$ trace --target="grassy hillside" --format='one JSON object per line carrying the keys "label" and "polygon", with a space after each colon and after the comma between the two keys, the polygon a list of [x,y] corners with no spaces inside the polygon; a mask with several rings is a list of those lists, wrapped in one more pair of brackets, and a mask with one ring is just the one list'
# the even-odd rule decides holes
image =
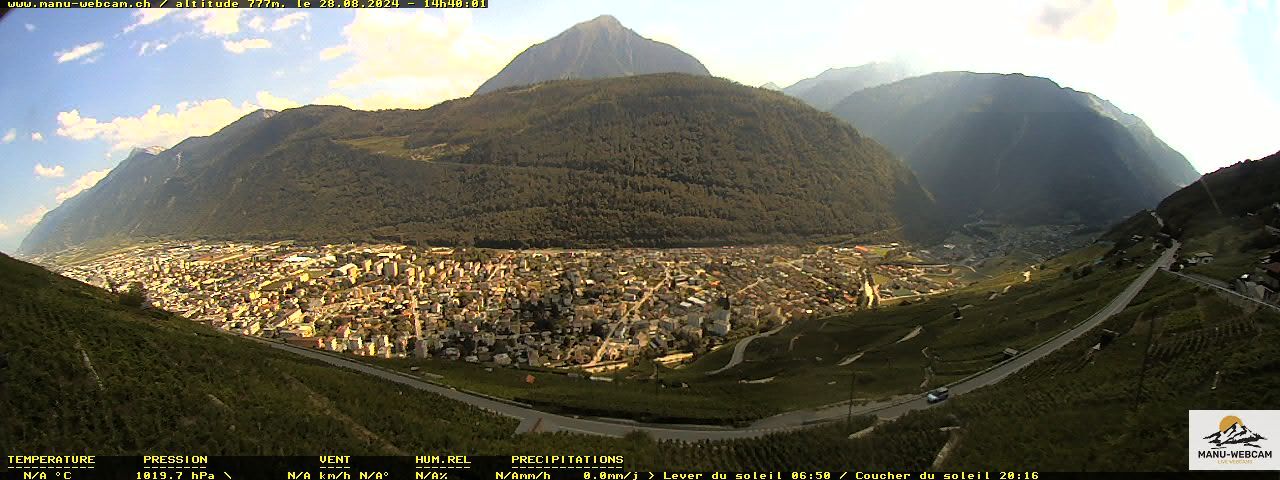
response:
{"label": "grassy hillside", "polygon": [[[1184,253],[1208,252],[1216,256],[1213,263],[1189,267],[1185,273],[1197,274],[1225,282],[1229,282],[1254,271],[1261,259],[1280,248],[1280,237],[1267,231],[1280,228],[1280,189],[1276,189],[1276,179],[1280,177],[1280,152],[1258,160],[1246,160],[1205,175],[1201,180],[1181,189],[1168,197],[1155,209],[1156,215],[1142,211],[1113,228],[1105,237],[1115,241],[1123,241],[1133,235],[1155,235],[1162,233],[1182,240]],[[1166,221],[1163,227],[1156,221],[1157,215]]]}
{"label": "grassy hillside", "polygon": [[801,240],[848,234],[892,238],[921,236],[938,229],[931,199],[907,168],[890,153],[841,122],[780,93],[741,86],[722,79],[668,74],[589,81],[552,82],[442,103],[430,109],[369,112],[313,106],[247,117],[212,136],[188,140],[156,156],[142,151],[126,160],[99,184],[50,212],[22,243],[24,252],[50,251],[107,237],[152,237],[159,236],[461,244],[510,247],[548,245],[688,245]]}
{"label": "grassy hillside", "polygon": [[[6,414],[0,425],[0,445],[16,453],[279,455],[351,454],[356,455],[409,455],[434,451],[477,454],[624,454],[628,468],[655,470],[731,469],[740,471],[851,468],[923,468],[916,448],[935,449],[946,439],[937,430],[938,420],[907,421],[886,429],[882,436],[847,440],[847,434],[870,425],[870,417],[801,432],[746,440],[689,444],[654,441],[643,435],[614,438],[553,433],[513,435],[516,422],[438,396],[296,357],[162,312],[123,306],[118,296],[53,274],[0,254],[0,344],[0,406]],[[884,450],[885,440],[898,447]]]}
{"label": "grassy hillside", "polygon": [[12,451],[114,454],[149,452],[199,452],[233,454],[298,454],[313,452],[387,454],[447,448],[465,450],[485,448],[489,440],[509,436],[517,422],[427,394],[312,363],[239,339],[160,311],[137,309],[121,305],[113,294],[53,275],[39,268],[0,255],[0,320],[6,333],[0,339],[2,356],[0,408],[13,414],[0,424],[0,442]]}
{"label": "grassy hillside", "polygon": [[[1099,341],[1099,329],[996,386],[959,398],[933,415],[956,415],[961,426],[959,443],[943,468],[954,470],[1001,468],[1055,470],[1119,471],[1124,470],[1168,471],[1186,469],[1187,409],[1271,409],[1280,399],[1280,316],[1270,311],[1243,311],[1226,303],[1218,294],[1160,273],[1127,310],[1098,327],[1121,333],[1111,345],[1097,352],[1090,349]],[[1144,378],[1141,398],[1136,389],[1150,338],[1150,361]]]}
{"label": "grassy hillside", "polygon": [[[0,256],[0,320],[7,334],[0,338],[0,407],[11,414],[0,425],[0,443],[23,453],[385,454],[442,450],[480,454],[622,454],[630,469],[771,471],[812,469],[921,470],[933,466],[944,443],[952,442],[951,453],[942,459],[942,470],[1178,470],[1184,468],[1187,408],[1266,408],[1280,401],[1279,317],[1272,313],[1240,311],[1212,293],[1161,275],[1125,311],[1081,339],[1001,383],[885,424],[857,438],[846,438],[872,423],[866,416],[797,432],[744,440],[690,444],[657,442],[638,434],[619,439],[556,433],[512,436],[515,422],[422,392],[299,359],[243,339],[227,336],[168,314],[124,306],[116,296]],[[1134,387],[1149,337],[1154,340],[1140,402]],[[1099,351],[1090,350],[1104,328],[1119,332],[1117,340]]]}
{"label": "grassy hillside", "polygon": [[1280,152],[1257,160],[1246,160],[1205,175],[1201,180],[1177,191],[1161,202],[1156,210],[1167,222],[1170,230],[1174,235],[1192,237],[1217,229],[1232,219],[1253,215],[1257,217],[1252,219],[1257,225],[1268,224],[1280,227],[1280,209],[1275,206],[1280,200],[1280,188],[1276,188],[1280,175]]}

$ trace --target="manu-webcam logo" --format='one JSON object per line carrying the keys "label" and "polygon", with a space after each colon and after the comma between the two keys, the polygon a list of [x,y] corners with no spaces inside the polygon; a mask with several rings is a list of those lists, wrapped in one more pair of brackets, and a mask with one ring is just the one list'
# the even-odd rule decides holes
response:
{"label": "manu-webcam logo", "polygon": [[1280,411],[1263,410],[1224,411],[1220,410],[1190,410],[1189,415],[1189,466],[1193,470],[1280,470],[1280,460],[1276,455],[1275,442],[1268,439],[1268,435],[1280,434]]}

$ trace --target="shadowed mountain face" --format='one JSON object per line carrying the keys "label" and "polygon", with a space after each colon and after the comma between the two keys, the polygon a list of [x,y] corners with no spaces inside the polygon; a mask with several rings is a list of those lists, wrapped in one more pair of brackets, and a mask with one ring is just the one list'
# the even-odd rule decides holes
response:
{"label": "shadowed mountain face", "polygon": [[1063,88],[1047,79],[1026,76],[948,72],[916,77],[854,93],[835,106],[831,111],[903,158],[949,214],[1029,224],[1074,222],[1104,225],[1156,204],[1164,197],[1199,177],[1185,158],[1156,138],[1141,120],[1092,95]]}
{"label": "shadowed mountain face", "polygon": [[792,85],[782,89],[783,93],[799,98],[815,108],[822,110],[829,110],[843,99],[857,91],[897,81],[912,76],[911,70],[904,65],[895,63],[873,63],[854,67],[829,69],[817,76],[799,81]]}
{"label": "shadowed mountain face", "polygon": [[211,136],[189,139],[159,154],[136,152],[97,185],[50,212],[22,243],[23,252],[38,253],[102,239],[152,237],[421,242],[496,246],[569,245],[592,246],[725,244],[878,233],[895,239],[932,229],[933,201],[902,162],[845,123],[781,94],[708,77],[662,74],[601,80],[553,82],[443,103],[427,110],[358,111],[318,106],[252,114]]}
{"label": "shadowed mountain face", "polygon": [[1200,180],[1174,193],[1160,203],[1157,211],[1167,222],[1171,231],[1180,234],[1198,234],[1214,229],[1217,219],[1241,217],[1257,215],[1258,219],[1273,225],[1280,225],[1280,189],[1275,187],[1280,179],[1280,151],[1261,159],[1243,161],[1204,175]]}
{"label": "shadowed mountain face", "polygon": [[612,16],[605,15],[584,23],[578,24],[547,41],[530,47],[516,57],[496,75],[485,82],[475,91],[476,96],[509,87],[529,85],[546,81],[570,79],[597,79],[659,73],[683,73],[706,76],[711,75],[703,64],[693,57],[668,44],[647,39],[625,27]]}

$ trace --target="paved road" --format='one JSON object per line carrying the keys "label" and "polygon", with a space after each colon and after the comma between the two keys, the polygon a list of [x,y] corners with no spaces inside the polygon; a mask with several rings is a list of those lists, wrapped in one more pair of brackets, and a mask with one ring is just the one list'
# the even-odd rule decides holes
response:
{"label": "paved road", "polygon": [[621,324],[629,325],[631,322],[628,315],[636,310],[652,296],[656,289],[670,281],[670,269],[664,264],[664,279],[655,283],[646,290],[643,296],[628,309],[626,305],[623,306],[620,316],[624,320],[621,322],[613,323],[609,331],[603,338],[601,345],[593,356],[592,361],[582,366],[592,366],[598,364],[604,354],[611,344],[611,340]]}
{"label": "paved road", "polygon": [[744,359],[744,354],[747,347],[755,340],[759,338],[770,336],[782,330],[786,326],[785,324],[774,329],[768,331],[755,334],[742,339],[735,346],[731,358],[726,365],[718,369],[706,372],[706,375],[714,375],[727,370],[741,363]]}
{"label": "paved road", "polygon": [[1241,299],[1263,307],[1269,308],[1273,310],[1280,311],[1280,306],[1275,305],[1250,297],[1244,295],[1231,289],[1229,284],[1225,282],[1198,274],[1186,274],[1166,270],[1166,271],[1182,280],[1203,285],[1216,289],[1223,294]]}
{"label": "paved road", "polygon": [[[720,428],[708,426],[648,424],[619,420],[573,417],[542,412],[528,407],[464,392],[424,381],[418,378],[386,369],[369,365],[327,352],[261,340],[276,348],[345,368],[437,394],[525,422],[541,422],[543,429],[612,436],[622,436],[637,430],[646,432],[654,438],[689,441],[757,437],[768,433],[802,428],[808,425],[843,418],[849,411],[847,404],[793,411],[760,420],[745,428]],[[1158,269],[1170,264],[1179,244],[1176,240],[1172,248],[1121,292],[1105,307],[1078,325],[999,365],[949,385],[953,396],[961,395],[998,382],[1021,369],[1059,349],[1125,308],[1141,290]],[[898,401],[877,402],[853,408],[854,415],[872,414],[885,419],[895,418],[908,412],[932,407],[920,395],[909,395]]]}

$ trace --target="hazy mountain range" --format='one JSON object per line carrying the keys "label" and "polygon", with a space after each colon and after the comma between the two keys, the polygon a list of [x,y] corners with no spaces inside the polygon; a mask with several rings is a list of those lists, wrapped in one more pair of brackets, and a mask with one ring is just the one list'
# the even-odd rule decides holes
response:
{"label": "hazy mountain range", "polygon": [[980,216],[989,219],[1031,224],[1066,222],[1108,224],[1151,205],[1200,176],[1185,158],[1155,137],[1142,121],[1094,95],[1063,88],[1048,79],[1015,75],[945,72],[911,78],[852,93],[830,111],[878,141],[905,160],[949,216]]}
{"label": "hazy mountain range", "polygon": [[869,88],[897,81],[912,76],[915,70],[903,64],[887,62],[888,63],[872,63],[854,67],[828,69],[817,76],[799,81],[783,89],[784,93],[799,98],[819,110],[829,110],[843,99],[856,92]]}
{"label": "hazy mountain range", "polygon": [[[527,49],[468,98],[445,102],[429,109],[367,112],[320,106],[251,114],[211,136],[190,138],[164,151],[135,151],[101,182],[47,214],[22,243],[22,252],[34,253],[102,240],[160,236],[345,241],[368,240],[490,245],[667,246],[810,240],[853,235],[898,239],[928,236],[970,217],[1034,224],[1060,222],[1108,223],[1150,206],[1198,176],[1183,157],[1154,136],[1141,120],[1092,95],[1063,88],[1044,78],[951,72],[909,78],[910,68],[888,63],[830,70],[777,92],[712,78],[700,62],[674,47],[644,38],[604,15]],[[829,105],[835,117],[811,107]]]}

